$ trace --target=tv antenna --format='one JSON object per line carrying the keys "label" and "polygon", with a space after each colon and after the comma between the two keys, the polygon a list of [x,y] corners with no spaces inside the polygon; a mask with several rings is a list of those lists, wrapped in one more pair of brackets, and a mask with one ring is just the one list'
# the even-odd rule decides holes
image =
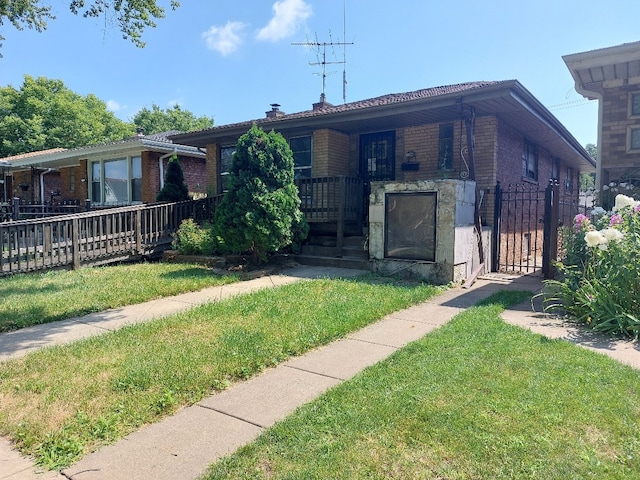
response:
{"label": "tv antenna", "polygon": [[[330,33],[330,42],[323,42],[319,41],[316,33],[316,40],[312,42],[311,41],[294,43],[291,45],[300,46],[306,46],[316,49],[317,58],[317,62],[309,63],[310,66],[321,66],[322,70],[322,94],[321,98],[326,98],[326,76],[336,72],[327,72],[327,65],[336,64],[343,64],[343,102],[346,103],[346,87],[347,83],[346,76],[346,46],[355,44],[352,42],[346,42],[346,0],[344,1],[343,42],[336,42],[331,39],[331,31]],[[343,50],[343,61],[327,61],[327,47],[332,48],[336,46],[342,46]],[[334,56],[335,59],[335,51]]]}

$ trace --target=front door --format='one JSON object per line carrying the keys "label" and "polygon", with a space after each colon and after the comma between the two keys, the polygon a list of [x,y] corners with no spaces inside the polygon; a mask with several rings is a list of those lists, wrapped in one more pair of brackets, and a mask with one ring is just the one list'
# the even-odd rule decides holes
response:
{"label": "front door", "polygon": [[371,190],[370,183],[374,181],[391,181],[395,180],[395,131],[382,132],[362,135],[360,137],[360,159],[359,163],[360,171],[360,176],[363,181],[364,190],[363,209],[366,225],[366,220],[368,216],[369,196]]}
{"label": "front door", "polygon": [[366,185],[373,181],[395,180],[395,131],[385,132],[361,135],[360,140],[360,174]]}

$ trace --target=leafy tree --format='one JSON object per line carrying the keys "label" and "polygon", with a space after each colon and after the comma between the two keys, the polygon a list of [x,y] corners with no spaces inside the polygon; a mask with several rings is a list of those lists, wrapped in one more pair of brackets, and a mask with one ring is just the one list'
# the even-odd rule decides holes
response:
{"label": "leafy tree", "polygon": [[155,104],[153,104],[151,110],[144,108],[134,115],[133,122],[137,127],[142,128],[145,134],[150,134],[169,131],[170,130],[177,130],[185,132],[190,131],[207,129],[213,126],[213,118],[204,116],[198,118],[190,111],[181,109],[178,105],[163,110]]}
{"label": "leafy tree", "polygon": [[247,133],[239,138],[233,158],[229,181],[229,188],[216,211],[216,230],[228,248],[237,253],[250,252],[257,263],[267,261],[268,254],[303,240],[307,235],[308,227],[300,210],[300,201],[297,188],[294,182],[294,166],[293,155],[288,144],[282,135],[273,131],[266,133],[255,125]]}
{"label": "leafy tree", "polygon": [[[586,192],[595,188],[595,173],[580,173],[580,191]],[[586,144],[585,148],[591,157],[595,160],[597,160],[597,148],[595,144]]]}
{"label": "leafy tree", "polygon": [[173,154],[168,163],[164,185],[158,194],[156,200],[159,201],[163,201],[176,202],[188,200],[189,198],[188,188],[184,181],[183,171],[178,159],[177,155]]}
{"label": "leafy tree", "polygon": [[[147,27],[156,27],[155,19],[165,18],[165,9],[159,6],[157,0],[93,0],[88,2],[84,0],[71,0],[69,8],[74,15],[81,15],[86,18],[103,16],[117,23],[118,27],[124,38],[129,40],[138,47],[144,47],[146,43],[142,42],[142,34]],[[48,21],[56,18],[51,11],[51,6],[45,3],[46,0],[0,0],[0,27],[6,20],[17,29],[22,31],[25,27],[40,32],[46,30]],[[179,2],[171,0],[169,3],[172,11],[179,7]],[[0,41],[4,39],[1,35]]]}
{"label": "leafy tree", "polygon": [[52,148],[70,148],[117,140],[133,135],[135,129],[132,125],[122,121],[106,108],[106,104],[94,95],[81,96],[68,89],[61,80],[54,80],[43,77],[34,78],[25,74],[24,82],[19,90],[9,86],[0,88],[0,158],[18,154]]}

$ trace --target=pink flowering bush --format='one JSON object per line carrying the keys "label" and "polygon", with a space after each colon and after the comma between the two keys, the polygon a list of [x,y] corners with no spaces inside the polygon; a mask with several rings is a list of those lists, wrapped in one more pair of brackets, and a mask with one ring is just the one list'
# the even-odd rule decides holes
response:
{"label": "pink flowering bush", "polygon": [[631,197],[618,194],[611,212],[598,207],[592,211],[590,217],[580,214],[575,217],[572,227],[563,230],[563,259],[557,265],[559,279],[545,281],[545,310],[562,310],[573,320],[587,324],[593,329],[611,334],[620,334],[636,338],[640,337],[640,203]]}

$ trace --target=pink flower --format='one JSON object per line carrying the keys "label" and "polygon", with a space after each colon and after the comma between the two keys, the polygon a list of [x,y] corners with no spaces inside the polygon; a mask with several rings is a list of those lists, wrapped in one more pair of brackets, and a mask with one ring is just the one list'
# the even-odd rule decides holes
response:
{"label": "pink flower", "polygon": [[618,214],[613,214],[608,225],[612,226],[623,223],[623,219],[622,215]]}
{"label": "pink flower", "polygon": [[580,232],[583,229],[587,228],[590,223],[589,218],[583,214],[579,214],[574,217],[574,229],[576,233]]}

